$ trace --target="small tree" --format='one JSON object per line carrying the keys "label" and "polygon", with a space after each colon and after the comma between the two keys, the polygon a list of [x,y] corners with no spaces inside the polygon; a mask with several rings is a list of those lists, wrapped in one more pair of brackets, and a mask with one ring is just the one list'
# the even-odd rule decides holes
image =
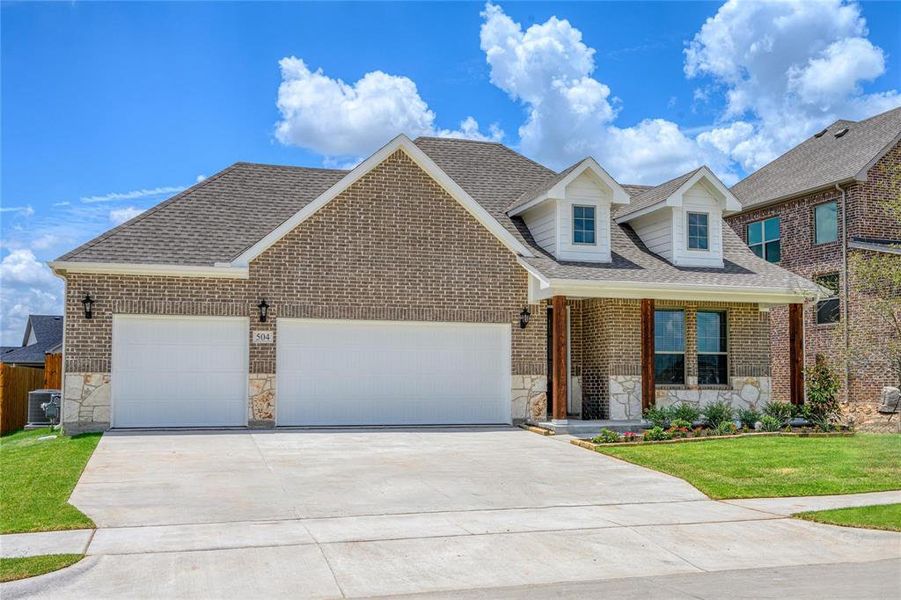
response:
{"label": "small tree", "polygon": [[840,385],[838,377],[829,365],[823,355],[818,354],[812,367],[806,370],[806,398],[811,420],[825,430],[831,429],[834,422],[838,420],[839,414],[838,392]]}

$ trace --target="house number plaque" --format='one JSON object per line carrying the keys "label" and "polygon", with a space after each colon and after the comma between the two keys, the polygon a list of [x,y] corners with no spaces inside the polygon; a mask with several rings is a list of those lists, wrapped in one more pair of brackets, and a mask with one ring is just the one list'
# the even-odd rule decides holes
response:
{"label": "house number plaque", "polygon": [[273,331],[262,331],[252,331],[252,340],[254,344],[269,344],[273,343]]}

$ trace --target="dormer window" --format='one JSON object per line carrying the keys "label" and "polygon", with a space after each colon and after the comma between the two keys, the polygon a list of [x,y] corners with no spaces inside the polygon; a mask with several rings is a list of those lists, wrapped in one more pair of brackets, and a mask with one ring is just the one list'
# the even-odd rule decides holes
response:
{"label": "dormer window", "polygon": [[573,227],[572,232],[573,244],[594,245],[596,242],[596,212],[594,206],[587,206],[573,205]]}
{"label": "dormer window", "polygon": [[709,213],[687,212],[687,218],[688,232],[687,241],[688,249],[693,250],[701,250],[705,251],[709,249]]}

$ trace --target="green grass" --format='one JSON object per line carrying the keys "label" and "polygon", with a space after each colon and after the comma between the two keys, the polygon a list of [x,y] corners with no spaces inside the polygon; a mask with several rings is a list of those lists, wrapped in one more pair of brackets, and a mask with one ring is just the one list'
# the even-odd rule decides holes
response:
{"label": "green grass", "polygon": [[100,438],[100,434],[88,434],[72,437],[60,436],[54,439],[39,441],[39,437],[51,435],[50,429],[24,430],[0,438],[0,533],[11,533],[86,528],[94,527],[93,521],[67,502],[71,493]]}
{"label": "green grass", "polygon": [[54,554],[19,558],[0,558],[0,582],[7,582],[36,576],[56,571],[80,561],[84,556],[83,554]]}
{"label": "green grass", "polygon": [[684,479],[709,496],[715,499],[843,494],[901,489],[901,435],[858,434],[851,437],[746,437],[675,444],[655,444],[631,446],[607,446],[598,448],[599,452],[670,474]]}
{"label": "green grass", "polygon": [[807,520],[836,525],[894,531],[901,531],[901,503],[837,509],[799,513],[792,516]]}

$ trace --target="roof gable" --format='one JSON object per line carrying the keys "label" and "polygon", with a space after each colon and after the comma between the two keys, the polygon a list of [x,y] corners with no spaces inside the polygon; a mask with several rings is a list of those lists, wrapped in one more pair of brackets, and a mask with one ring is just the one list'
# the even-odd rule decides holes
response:
{"label": "roof gable", "polygon": [[731,192],[708,167],[702,166],[696,169],[641,193],[633,199],[631,204],[622,208],[615,217],[617,223],[624,223],[664,207],[681,206],[684,194],[696,184],[701,183],[717,199],[725,214],[741,210],[741,205]]}
{"label": "roof gable", "polygon": [[549,199],[559,199],[565,197],[565,190],[568,185],[583,174],[588,173],[597,184],[608,189],[613,197],[612,204],[627,204],[631,201],[628,194],[593,158],[589,157],[576,163],[535,187],[523,193],[508,209],[508,214],[515,216]]}

